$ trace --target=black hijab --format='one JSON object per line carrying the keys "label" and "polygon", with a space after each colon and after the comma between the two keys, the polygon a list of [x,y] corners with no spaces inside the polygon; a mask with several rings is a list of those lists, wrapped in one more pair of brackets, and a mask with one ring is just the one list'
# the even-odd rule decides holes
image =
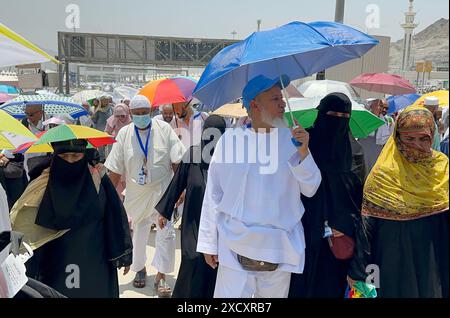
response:
{"label": "black hijab", "polygon": [[347,172],[351,171],[352,161],[352,153],[351,144],[349,138],[349,118],[327,115],[328,110],[341,113],[351,114],[351,110],[352,104],[349,98],[345,94],[339,93],[332,93],[322,99],[318,107],[318,115],[313,127],[310,131],[310,140],[309,147],[316,162],[321,171],[334,172]]}
{"label": "black hijab", "polygon": [[302,219],[305,233],[306,248],[306,260],[303,275],[291,277],[290,297],[316,297],[336,292],[336,288],[340,290],[345,281],[341,282],[341,277],[333,277],[328,286],[322,286],[324,274],[321,269],[326,268],[324,264],[329,262],[328,267],[334,266],[330,275],[340,275],[340,268],[344,265],[333,258],[327,242],[324,241],[325,220],[330,227],[352,237],[355,237],[355,226],[360,214],[360,210],[362,199],[362,184],[356,175],[351,171],[352,161],[352,153],[349,135],[349,118],[326,115],[330,111],[351,114],[351,102],[346,95],[339,93],[332,93],[323,98],[318,107],[318,115],[313,127],[309,129],[310,135],[309,147],[312,155],[321,172],[322,178],[321,184],[315,195],[311,199],[302,195],[302,201],[305,207],[305,212]]}
{"label": "black hijab", "polygon": [[356,175],[351,171],[352,165],[352,151],[349,136],[349,118],[326,115],[330,111],[351,114],[351,100],[343,93],[332,93],[323,98],[317,108],[319,112],[313,127],[310,132],[310,141],[309,145],[312,155],[322,173],[322,183],[316,194],[311,200],[305,199],[307,205],[311,203],[316,225],[321,235],[324,222],[326,219],[331,227],[348,235],[352,236],[354,231],[354,217],[360,214],[362,195],[362,184]]}
{"label": "black hijab", "polygon": [[[35,224],[55,230],[68,229],[75,230],[85,225],[103,218],[105,227],[107,259],[117,267],[128,266],[132,263],[132,242],[126,212],[114,186],[106,174],[101,178],[100,191],[97,191],[88,165],[91,159],[86,153],[87,140],[70,140],[61,142],[51,143],[54,151],[50,166],[50,173],[48,183],[36,217]],[[76,152],[86,154],[82,159],[74,163],[70,163],[59,157],[59,153]]]}
{"label": "black hijab", "polygon": [[101,210],[100,203],[98,196],[88,165],[88,160],[86,155],[80,160],[71,164],[57,155],[69,152],[82,153],[86,153],[87,140],[70,140],[61,142],[51,143],[54,150],[54,155],[51,160],[48,184],[38,211],[35,224],[55,230],[74,229],[97,218]]}

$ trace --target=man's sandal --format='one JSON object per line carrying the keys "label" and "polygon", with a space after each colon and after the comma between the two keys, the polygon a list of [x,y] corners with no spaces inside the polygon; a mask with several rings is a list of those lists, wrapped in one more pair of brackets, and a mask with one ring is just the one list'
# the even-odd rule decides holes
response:
{"label": "man's sandal", "polygon": [[144,288],[146,285],[146,274],[147,274],[145,270],[140,270],[142,271],[137,272],[133,282],[133,286],[136,288]]}
{"label": "man's sandal", "polygon": [[159,298],[169,298],[171,297],[172,293],[170,286],[168,285],[164,279],[162,279],[158,282],[155,282],[154,284],[154,288]]}

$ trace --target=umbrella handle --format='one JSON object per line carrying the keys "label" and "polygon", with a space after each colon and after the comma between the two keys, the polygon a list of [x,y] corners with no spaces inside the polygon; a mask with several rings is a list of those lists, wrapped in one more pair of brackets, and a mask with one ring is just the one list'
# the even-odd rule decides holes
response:
{"label": "umbrella handle", "polygon": [[283,81],[282,82],[282,77],[280,74],[280,83],[282,87],[282,94],[286,101],[286,103],[288,107],[289,112],[291,117],[293,128],[296,128],[294,119],[290,105],[290,103],[287,95],[285,91],[285,87]]}
{"label": "umbrella handle", "polygon": [[[292,124],[293,125],[292,128],[294,129],[298,127],[295,123],[294,118],[292,112],[287,94],[286,95],[284,84],[282,80],[282,76],[280,74],[280,81],[282,88],[282,93],[284,98],[285,98],[291,118]],[[302,143],[297,141],[293,136],[291,139],[291,140],[294,146],[297,147],[301,147],[302,145]]]}

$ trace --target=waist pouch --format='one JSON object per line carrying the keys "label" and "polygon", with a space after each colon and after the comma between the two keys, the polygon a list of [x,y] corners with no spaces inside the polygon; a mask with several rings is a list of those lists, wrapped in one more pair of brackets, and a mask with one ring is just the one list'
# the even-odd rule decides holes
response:
{"label": "waist pouch", "polygon": [[278,265],[279,264],[276,264],[264,261],[254,260],[238,254],[237,258],[239,262],[242,266],[244,270],[251,271],[273,271],[277,269]]}

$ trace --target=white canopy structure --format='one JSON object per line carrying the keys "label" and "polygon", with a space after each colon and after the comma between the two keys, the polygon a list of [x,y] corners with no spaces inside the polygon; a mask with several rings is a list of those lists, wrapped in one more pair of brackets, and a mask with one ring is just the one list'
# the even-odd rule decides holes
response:
{"label": "white canopy structure", "polygon": [[0,67],[3,67],[36,63],[42,63],[52,61],[59,64],[60,62],[27,40],[4,25],[0,23]]}

